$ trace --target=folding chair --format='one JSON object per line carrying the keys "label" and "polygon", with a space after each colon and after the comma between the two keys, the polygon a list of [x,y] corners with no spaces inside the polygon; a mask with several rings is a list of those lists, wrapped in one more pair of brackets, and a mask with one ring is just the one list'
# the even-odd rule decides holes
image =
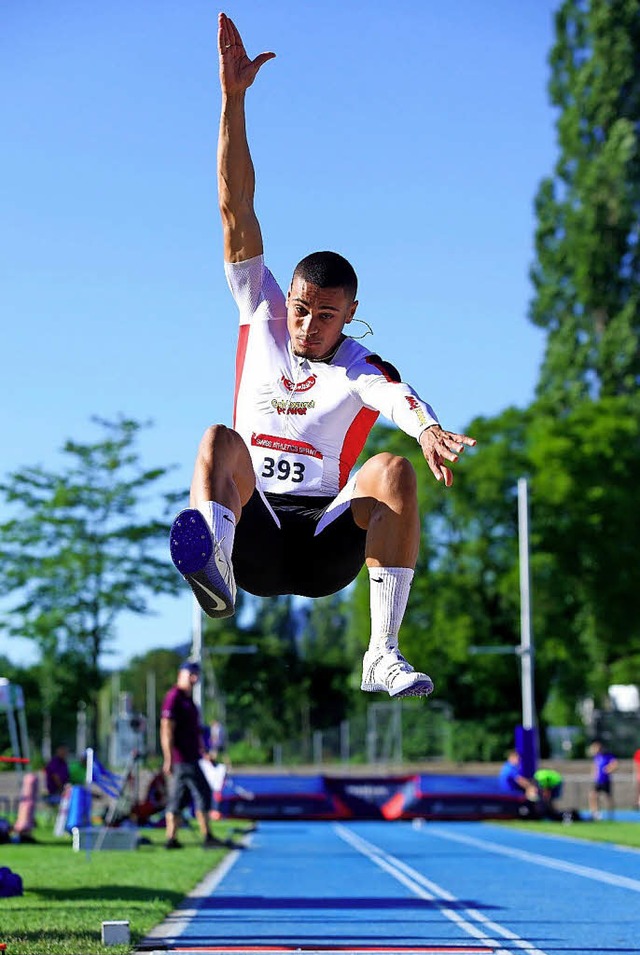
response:
{"label": "folding chair", "polygon": [[72,831],[74,839],[73,847],[76,851],[81,848],[98,850],[105,849],[131,849],[136,847],[138,842],[138,827],[129,826],[123,827],[115,826],[114,822],[125,803],[125,790],[131,775],[131,770],[128,765],[123,774],[118,774],[105,768],[91,748],[86,750],[86,788],[91,792],[91,786],[98,788],[109,800],[101,826],[93,827],[90,822],[87,828],[74,827]]}

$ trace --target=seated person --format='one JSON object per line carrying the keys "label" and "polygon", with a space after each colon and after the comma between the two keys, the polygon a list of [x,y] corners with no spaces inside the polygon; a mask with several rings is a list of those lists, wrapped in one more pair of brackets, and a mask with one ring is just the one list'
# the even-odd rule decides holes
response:
{"label": "seated person", "polygon": [[68,762],[68,747],[64,745],[59,745],[45,767],[46,784],[47,792],[46,801],[51,805],[57,805],[60,801],[61,796],[64,788],[70,781],[70,774]]}
{"label": "seated person", "polygon": [[226,761],[225,757],[226,745],[226,731],[223,725],[218,720],[214,720],[211,724],[209,730],[209,738],[208,743],[209,757],[215,766],[219,760]]}
{"label": "seated person", "polygon": [[541,818],[546,818],[556,820],[562,818],[562,814],[557,808],[554,801],[561,796],[563,785],[563,776],[558,772],[550,768],[540,768],[534,774],[534,781],[537,787],[540,804],[539,814]]}
{"label": "seated person", "polygon": [[[166,806],[167,790],[166,779],[161,769],[150,780],[144,800],[134,805],[132,811],[139,825],[151,825],[154,821],[151,817],[158,817],[163,813]],[[155,821],[159,824],[164,824],[164,818],[157,818]]]}
{"label": "seated person", "polygon": [[499,777],[501,788],[507,792],[524,795],[528,801],[535,802],[538,797],[538,791],[534,782],[523,775],[522,773],[520,756],[516,750],[510,750],[504,763],[500,770]]}

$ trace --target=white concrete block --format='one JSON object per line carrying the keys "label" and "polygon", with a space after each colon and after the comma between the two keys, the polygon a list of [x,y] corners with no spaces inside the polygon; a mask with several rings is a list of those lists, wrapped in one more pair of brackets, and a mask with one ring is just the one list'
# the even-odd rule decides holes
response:
{"label": "white concrete block", "polygon": [[106,946],[130,943],[130,932],[129,921],[123,920],[117,921],[106,921],[102,922],[102,944]]}

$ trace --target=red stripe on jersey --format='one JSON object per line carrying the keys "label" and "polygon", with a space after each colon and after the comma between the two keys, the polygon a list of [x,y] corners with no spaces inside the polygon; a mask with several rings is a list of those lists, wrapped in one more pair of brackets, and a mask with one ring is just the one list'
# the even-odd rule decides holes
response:
{"label": "red stripe on jersey", "polygon": [[247,347],[250,328],[250,324],[240,324],[239,331],[236,355],[235,386],[233,409],[233,426],[235,429],[236,419],[236,412],[237,400],[240,387]]}
{"label": "red stripe on jersey", "polygon": [[379,414],[376,410],[364,408],[358,412],[347,432],[342,447],[340,457],[339,488],[342,489],[346,483],[353,467]]}

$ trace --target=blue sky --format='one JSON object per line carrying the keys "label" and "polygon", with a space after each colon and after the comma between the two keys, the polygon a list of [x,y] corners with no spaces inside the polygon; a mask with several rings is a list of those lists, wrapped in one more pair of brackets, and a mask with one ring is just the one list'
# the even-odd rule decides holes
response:
{"label": "blue sky", "polygon": [[[376,331],[365,343],[393,362],[452,430],[463,429],[472,418],[531,401],[543,349],[543,335],[527,321],[535,222],[532,203],[539,181],[552,170],[556,155],[554,116],[546,91],[556,0],[403,0],[381,3],[232,0],[224,9],[236,21],[250,56],[272,49],[278,57],[264,66],[247,98],[248,132],[257,175],[256,206],[263,230],[267,263],[285,288],[297,260],[314,249],[332,248],[350,258],[360,278],[359,313]],[[113,0],[99,5],[85,0],[22,0],[3,4],[0,55],[2,142],[0,153],[0,308],[2,316],[1,474],[35,463],[55,469],[64,440],[97,438],[91,415],[155,421],[139,445],[145,465],[178,464],[174,484],[187,487],[199,435],[213,421],[230,422],[237,317],[223,276],[221,233],[216,203],[215,156],[220,99],[217,70],[216,27],[218,8],[201,0]],[[159,600],[153,618],[123,617],[107,665],[115,666],[151,648],[185,642],[191,627],[191,596],[187,587],[181,598]],[[0,637],[0,651],[18,662],[31,660],[27,645]]]}

